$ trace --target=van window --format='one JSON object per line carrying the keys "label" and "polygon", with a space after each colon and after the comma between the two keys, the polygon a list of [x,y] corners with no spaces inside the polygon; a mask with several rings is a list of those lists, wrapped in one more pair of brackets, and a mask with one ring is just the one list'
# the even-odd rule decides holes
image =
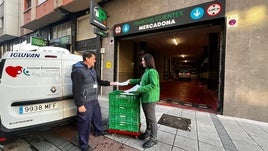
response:
{"label": "van window", "polygon": [[5,63],[5,59],[1,59],[0,66],[0,80],[2,78],[3,68]]}

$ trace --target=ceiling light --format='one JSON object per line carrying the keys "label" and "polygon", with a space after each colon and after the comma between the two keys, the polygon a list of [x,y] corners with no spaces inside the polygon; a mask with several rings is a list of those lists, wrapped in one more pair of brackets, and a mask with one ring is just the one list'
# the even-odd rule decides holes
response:
{"label": "ceiling light", "polygon": [[178,45],[179,43],[177,39],[175,38],[173,38],[173,41],[175,45]]}
{"label": "ceiling light", "polygon": [[188,57],[188,55],[186,54],[179,54],[181,55],[177,55],[177,57],[182,58]]}

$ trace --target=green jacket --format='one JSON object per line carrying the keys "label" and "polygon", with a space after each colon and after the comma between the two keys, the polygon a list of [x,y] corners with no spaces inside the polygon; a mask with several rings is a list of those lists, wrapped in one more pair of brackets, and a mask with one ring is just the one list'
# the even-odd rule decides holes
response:
{"label": "green jacket", "polygon": [[144,73],[141,79],[130,79],[129,83],[132,84],[139,84],[140,86],[137,90],[141,97],[141,102],[144,103],[155,102],[159,101],[160,97],[160,90],[159,79],[159,75],[157,71],[158,70],[152,69],[154,68],[150,69],[147,68]]}

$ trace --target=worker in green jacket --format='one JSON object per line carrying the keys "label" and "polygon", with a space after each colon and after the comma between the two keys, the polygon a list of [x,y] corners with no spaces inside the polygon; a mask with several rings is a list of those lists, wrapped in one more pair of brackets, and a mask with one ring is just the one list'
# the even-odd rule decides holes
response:
{"label": "worker in green jacket", "polygon": [[143,148],[149,148],[157,144],[157,123],[155,113],[155,107],[160,98],[160,97],[159,75],[155,67],[155,62],[153,56],[150,54],[145,54],[142,58],[142,64],[144,68],[146,68],[144,73],[141,78],[142,79],[129,79],[129,84],[139,84],[140,86],[137,90],[137,91],[140,95],[141,98],[140,98],[145,116],[146,120],[146,131],[139,136],[138,138],[144,140],[144,139],[149,138],[150,139],[143,144]]}

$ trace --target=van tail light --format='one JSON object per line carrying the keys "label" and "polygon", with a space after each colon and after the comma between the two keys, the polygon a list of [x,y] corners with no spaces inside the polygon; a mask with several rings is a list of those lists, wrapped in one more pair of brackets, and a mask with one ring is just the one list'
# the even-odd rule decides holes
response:
{"label": "van tail light", "polygon": [[0,142],[2,142],[6,141],[6,138],[4,137],[0,137]]}

